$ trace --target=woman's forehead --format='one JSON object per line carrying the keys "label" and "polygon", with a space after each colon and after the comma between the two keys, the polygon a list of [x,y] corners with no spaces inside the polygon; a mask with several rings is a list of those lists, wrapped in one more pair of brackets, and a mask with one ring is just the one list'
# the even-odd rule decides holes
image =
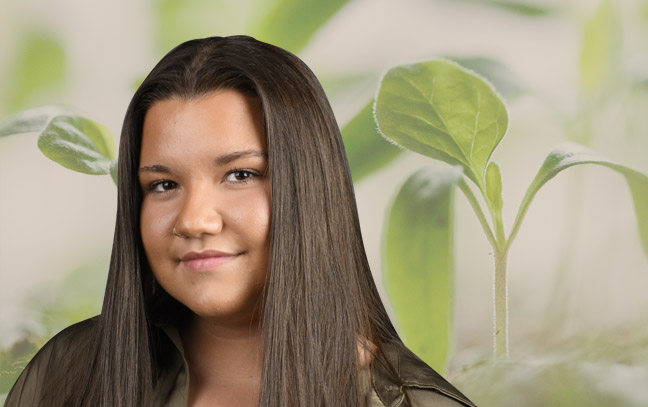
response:
{"label": "woman's forehead", "polygon": [[267,142],[262,122],[260,105],[256,98],[244,95],[236,91],[227,89],[214,92],[197,99],[172,98],[159,101],[153,104],[146,114],[143,127],[140,161],[156,158],[175,157],[195,158],[204,153],[210,152],[212,156],[216,154],[220,157],[247,151],[267,152]]}

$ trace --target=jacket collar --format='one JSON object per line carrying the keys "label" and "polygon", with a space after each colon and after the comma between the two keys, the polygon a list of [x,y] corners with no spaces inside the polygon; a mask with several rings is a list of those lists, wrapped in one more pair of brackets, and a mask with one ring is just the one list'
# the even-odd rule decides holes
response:
{"label": "jacket collar", "polygon": [[396,371],[402,382],[402,387],[396,382],[385,365],[375,360],[372,373],[373,386],[382,402],[388,407],[401,406],[405,398],[404,389],[410,388],[429,389],[443,394],[467,406],[474,406],[474,404],[429,366],[401,344],[396,342],[383,344],[383,349],[388,360]]}

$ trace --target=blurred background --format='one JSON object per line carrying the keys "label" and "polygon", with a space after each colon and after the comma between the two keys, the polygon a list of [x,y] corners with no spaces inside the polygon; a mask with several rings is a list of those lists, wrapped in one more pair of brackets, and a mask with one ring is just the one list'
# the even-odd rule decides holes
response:
{"label": "blurred background", "polygon": [[[623,164],[648,173],[648,0],[545,0],[338,0],[325,2],[290,0],[208,0],[90,1],[0,0],[0,119],[26,109],[49,104],[69,104],[110,129],[117,144],[123,115],[136,86],[167,51],[184,40],[215,35],[249,34],[292,51],[302,58],[321,80],[342,128],[374,97],[381,74],[391,66],[439,57],[463,59],[487,58],[493,63],[472,67],[492,81],[508,102],[510,129],[494,154],[503,175],[505,225],[509,228],[524,193],[552,146],[564,140],[577,141]],[[445,375],[479,406],[648,406],[648,257],[641,245],[633,203],[623,177],[605,167],[581,166],[564,172],[540,191],[532,205],[509,256],[509,288],[511,357],[508,363],[492,364],[492,293],[493,253],[465,197],[457,195],[455,221],[454,337]],[[29,134],[0,138],[0,402],[30,357],[45,341],[66,326],[99,313],[111,249],[117,191],[109,176],[91,176],[73,172],[47,159],[37,148],[37,135]],[[349,156],[353,168],[368,160],[368,168],[354,174],[359,211],[368,256],[385,302],[390,303],[381,278],[381,234],[387,210],[400,185],[413,171],[434,161],[413,153],[393,151],[388,160],[371,166],[371,154]],[[387,143],[376,133],[375,144]],[[354,136],[345,132],[345,143]]]}

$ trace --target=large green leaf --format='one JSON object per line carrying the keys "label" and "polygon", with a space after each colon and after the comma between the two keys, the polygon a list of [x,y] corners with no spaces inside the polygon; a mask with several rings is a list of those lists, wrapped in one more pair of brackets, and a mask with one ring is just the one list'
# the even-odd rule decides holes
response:
{"label": "large green leaf", "polygon": [[390,143],[380,137],[376,127],[372,109],[373,101],[371,101],[353,118],[343,127],[341,131],[352,175],[354,181],[357,181],[369,174],[381,168],[399,155],[402,150]]}
{"label": "large green leaf", "polygon": [[25,107],[36,93],[46,90],[51,90],[62,84],[65,78],[66,62],[66,56],[63,48],[58,39],[50,34],[39,31],[33,31],[25,35],[21,41],[19,52],[11,69],[10,76],[12,80],[7,88],[3,92],[12,108],[17,110]]}
{"label": "large green leaf", "polygon": [[281,47],[295,53],[301,51],[316,31],[321,26],[339,10],[349,0],[277,0],[274,8],[258,23],[255,34],[258,39]]}
{"label": "large green leaf", "polygon": [[475,74],[469,72],[452,62],[444,60],[432,60],[411,65],[398,66],[388,71],[381,81],[375,104],[375,113],[379,130],[385,137],[410,150],[455,165],[462,165],[466,174],[478,185],[483,186],[483,178],[487,164],[494,150],[507,131],[508,119],[505,105],[490,84]]}
{"label": "large green leaf", "polygon": [[383,234],[383,273],[387,292],[394,310],[400,333],[409,347],[435,369],[443,372],[452,341],[453,303],[454,246],[453,213],[454,187],[462,178],[462,169],[458,167],[426,167],[411,175],[400,189],[390,210]]}
{"label": "large green leaf", "polygon": [[82,116],[70,108],[55,106],[47,106],[21,112],[9,117],[0,124],[0,136],[5,136],[17,134],[35,133],[39,135],[38,146],[47,157],[67,168],[87,174],[109,174],[112,163],[115,157],[114,139],[106,127],[100,124]]}
{"label": "large green leaf", "polygon": [[591,94],[601,91],[614,77],[618,72],[620,64],[622,44],[622,26],[618,9],[611,0],[602,0],[595,12],[586,24],[583,37],[583,43],[580,58],[581,80],[581,86],[584,92]]}
{"label": "large green leaf", "polygon": [[524,197],[515,220],[509,241],[509,246],[515,237],[522,221],[533,199],[542,186],[562,171],[575,165],[586,164],[596,164],[610,168],[622,174],[627,182],[632,196],[637,218],[637,222],[641,240],[644,250],[648,255],[648,175],[632,168],[617,163],[576,143],[570,142],[565,142],[558,145],[550,152],[536,176],[529,187]]}

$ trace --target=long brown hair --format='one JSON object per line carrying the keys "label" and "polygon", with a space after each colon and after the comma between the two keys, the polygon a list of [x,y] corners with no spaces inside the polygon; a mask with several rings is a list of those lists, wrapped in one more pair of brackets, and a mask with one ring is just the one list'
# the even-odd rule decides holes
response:
{"label": "long brown hair", "polygon": [[137,176],[144,115],[154,102],[174,97],[197,98],[219,89],[229,88],[257,97],[261,104],[268,145],[268,171],[272,188],[272,213],[269,268],[266,277],[261,325],[264,355],[259,406],[359,406],[364,403],[359,384],[358,340],[374,344],[376,361],[384,361],[381,345],[387,341],[399,341],[376,290],[363,246],[350,174],[340,133],[326,96],[311,70],[296,56],[280,48],[243,36],[207,38],[185,42],[168,53],[155,67],[136,92],[128,108],[122,130],[119,157],[118,212],[108,281],[96,339],[89,363],[77,370],[84,379],[64,405],[129,406],[152,405],[162,346],[157,326],[161,322],[171,322],[188,311],[156,284],[146,260],[140,237],[139,220],[142,199]]}

